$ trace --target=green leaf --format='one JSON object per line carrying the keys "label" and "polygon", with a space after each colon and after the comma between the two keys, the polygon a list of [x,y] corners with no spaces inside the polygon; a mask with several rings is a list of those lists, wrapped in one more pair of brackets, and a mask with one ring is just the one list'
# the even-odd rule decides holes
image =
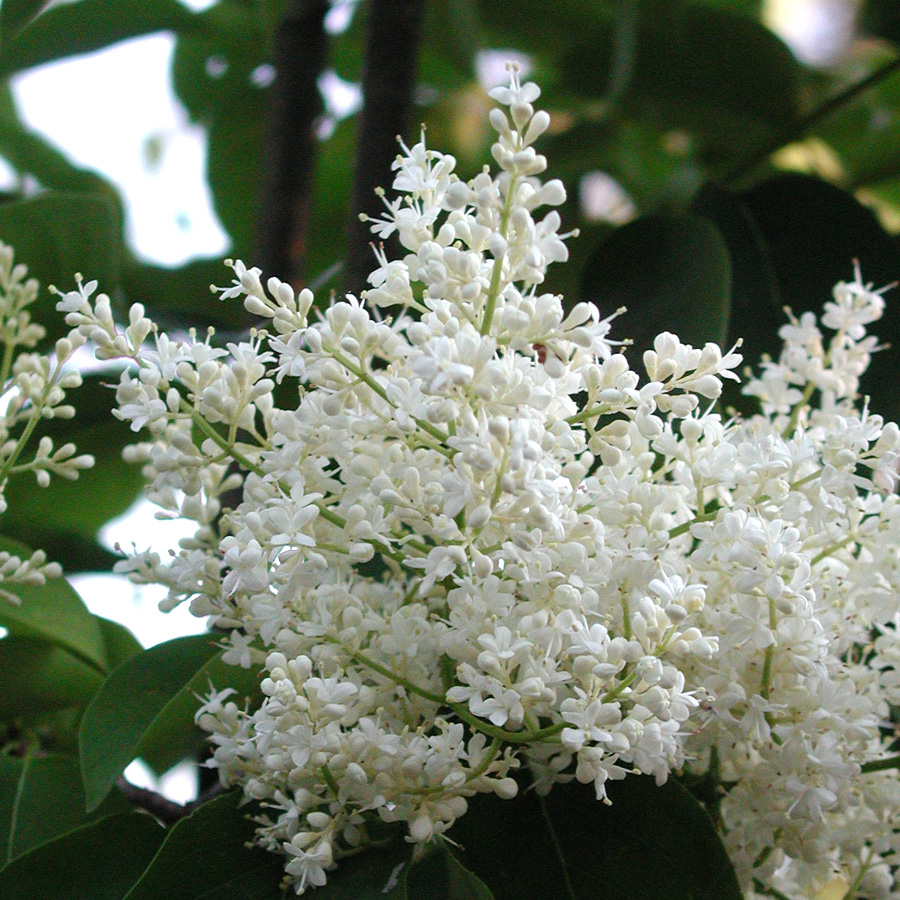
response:
{"label": "green leaf", "polygon": [[46,0],[4,0],[0,5],[0,38],[4,44],[8,42],[19,31],[38,15],[42,7],[46,4]]}
{"label": "green leaf", "polygon": [[107,199],[92,195],[59,192],[47,194],[30,199],[0,206],[0,240],[16,248],[16,262],[27,264],[30,276],[40,281],[44,292],[31,309],[32,316],[48,329],[47,344],[68,331],[63,318],[55,309],[57,300],[45,290],[51,283],[65,291],[74,286],[74,272],[83,272],[88,279],[98,278],[106,291],[113,292],[118,281],[121,252],[121,236],[117,212]]}
{"label": "green leaf", "polygon": [[407,891],[408,875],[410,871],[412,851],[411,845],[400,841],[384,849],[375,849],[338,861],[337,868],[329,872],[326,884],[316,890],[318,894],[317,900],[407,900],[412,897]]}
{"label": "green leaf", "polygon": [[741,900],[742,895],[728,856],[709,817],[694,797],[672,778],[660,787],[648,776],[631,776],[607,786],[612,807],[597,801],[593,787],[577,784],[555,785],[546,799],[524,791],[512,802],[482,794],[470,801],[470,808],[447,835],[462,846],[461,861],[485,882],[498,900],[538,900],[567,896],[564,885],[568,876],[573,900]]}
{"label": "green leaf", "polygon": [[707,220],[691,215],[659,216],[640,218],[620,228],[598,246],[587,263],[582,279],[582,296],[594,302],[605,316],[624,305],[628,310],[616,323],[617,336],[633,338],[638,355],[651,346],[654,336],[663,331],[671,331],[697,347],[708,341],[725,342],[730,312],[731,267],[727,248],[716,227]]}
{"label": "green leaf", "polygon": [[99,616],[95,616],[102,635],[110,671],[137,654],[143,651],[143,646],[129,629],[119,623]]}
{"label": "green leaf", "polygon": [[[4,674],[4,689],[0,694],[0,720],[8,721],[20,717],[31,720],[53,710],[81,707],[87,703],[103,682],[102,676],[95,668],[53,642],[33,638],[8,636],[0,640],[0,669]],[[95,616],[101,634],[106,657],[110,670],[142,650],[142,646],[128,629],[118,623]]]}
{"label": "green leaf", "polygon": [[616,114],[653,121],[658,127],[682,129],[701,138],[707,148],[733,156],[743,154],[793,124],[798,117],[799,66],[788,48],[775,34],[750,17],[679,0],[645,0],[639,6],[627,69],[616,65],[617,53],[621,53],[619,23],[610,11],[623,8],[620,4],[607,6],[607,16],[597,15],[577,33],[559,65],[560,89],[565,96],[613,102]]}
{"label": "green leaf", "polygon": [[202,702],[198,698],[207,694],[211,684],[219,689],[227,687],[236,690],[235,702],[240,704],[242,698],[250,698],[250,707],[255,707],[262,698],[258,673],[254,668],[246,669],[224,663],[219,652],[198,670],[190,682],[163,710],[144,735],[136,753],[158,774],[164,773],[182,759],[199,756],[207,745],[207,734],[194,724],[194,716]]}
{"label": "green leaf", "polygon": [[21,758],[0,754],[0,857],[0,867],[24,853],[92,820],[127,808],[127,802],[117,793],[111,796],[104,805],[93,814],[86,813],[81,779],[77,759],[71,756],[54,754],[43,756],[27,755]]}
{"label": "green leaf", "polygon": [[212,636],[205,634],[174,639],[158,645],[130,658],[111,673],[85,711],[79,731],[79,749],[88,810],[95,809],[113,787],[117,778],[137,755],[142,738],[166,710],[185,691],[196,674],[219,651]]}
{"label": "green leaf", "polygon": [[484,882],[463,866],[450,850],[448,845],[443,840],[434,851],[425,855],[423,859],[413,866],[407,878],[407,900],[430,900],[435,897],[444,900],[493,900],[494,896]]}
{"label": "green leaf", "polygon": [[7,721],[15,718],[43,713],[53,710],[79,706],[87,702],[103,681],[97,670],[54,643],[31,638],[9,636],[0,640],[0,669],[4,674],[4,688],[0,695],[0,720]]}
{"label": "green leaf", "polygon": [[[63,578],[49,579],[41,586],[3,584],[4,589],[13,594],[22,602],[16,605],[0,597],[0,625],[8,629],[12,635],[42,639],[61,646],[103,673],[107,670],[104,641],[96,619],[92,616],[73,587]],[[31,555],[30,549],[6,537],[0,537],[0,549],[27,558]]]}
{"label": "green leaf", "polygon": [[280,884],[283,858],[259,849],[247,849],[247,842],[253,838],[254,826],[248,818],[246,807],[239,807],[242,797],[237,791],[210,800],[173,826],[149,867],[123,900],[214,900],[281,900],[283,894]]}
{"label": "green leaf", "polygon": [[59,900],[120,900],[139,877],[155,853],[163,838],[164,832],[152,817],[137,812],[109,816],[76,829],[21,856],[0,872],[0,899],[17,900],[26,898]]}
{"label": "green leaf", "polygon": [[92,52],[126,39],[165,30],[178,31],[189,29],[195,25],[196,17],[176,0],[81,0],[77,3],[66,3],[55,6],[36,19],[5,46],[0,54],[0,74],[7,74],[68,56]]}

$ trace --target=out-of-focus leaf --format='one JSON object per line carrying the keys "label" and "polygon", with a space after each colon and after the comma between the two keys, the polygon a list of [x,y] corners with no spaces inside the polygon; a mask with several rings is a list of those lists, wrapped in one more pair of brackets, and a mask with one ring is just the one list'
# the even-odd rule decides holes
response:
{"label": "out-of-focus leaf", "polygon": [[7,74],[68,56],[92,52],[126,39],[165,30],[176,31],[187,31],[195,25],[197,17],[176,0],[80,0],[80,2],[59,4],[50,9],[17,34],[3,49],[0,55],[0,74]]}
{"label": "out-of-focus leaf", "polygon": [[222,301],[210,291],[210,284],[229,285],[234,276],[232,270],[224,265],[221,258],[194,260],[178,268],[169,268],[134,262],[125,265],[122,275],[123,290],[131,302],[140,302],[144,304],[150,317],[166,330],[194,327],[200,322],[215,327],[221,338],[230,334],[236,335],[246,330],[248,318],[240,299]]}
{"label": "out-of-focus leaf", "polygon": [[24,27],[39,14],[41,10],[46,4],[47,0],[4,0],[0,6],[0,42],[7,43]]}
{"label": "out-of-focus leaf", "polygon": [[97,278],[107,292],[113,291],[118,282],[121,253],[121,235],[116,211],[106,199],[96,196],[58,192],[0,206],[0,239],[16,249],[16,261],[27,264],[30,276],[40,280],[43,292],[31,309],[33,318],[42,323],[49,333],[45,344],[68,332],[63,316],[55,310],[56,300],[46,289],[53,283],[63,291],[74,287],[74,273],[82,271],[87,279]]}
{"label": "out-of-focus leaf", "polygon": [[[740,900],[743,896],[726,852],[711,820],[697,800],[673,779],[659,787],[647,776],[631,776],[607,786],[612,805],[608,807],[596,799],[593,787],[578,784],[558,785],[543,800],[532,793],[522,793],[512,802],[483,794],[471,800],[469,811],[450,829],[449,836],[463,848],[460,861],[486,883],[498,900],[540,900],[561,895],[560,887],[568,874],[572,895],[580,900]],[[555,845],[562,854],[562,861],[554,850]]]}
{"label": "out-of-focus leaf", "polygon": [[138,813],[126,813],[108,816],[75,829],[22,855],[0,872],[0,900],[45,900],[120,900],[140,876],[158,849],[165,833],[151,816]]}
{"label": "out-of-focus leaf", "polygon": [[[115,392],[108,384],[116,378],[109,375],[88,375],[79,389],[70,392],[68,398],[77,409],[73,419],[53,419],[41,426],[41,434],[51,437],[57,447],[69,442],[75,443],[78,453],[90,453],[96,458],[95,467],[81,472],[77,481],[54,477],[47,488],[38,488],[31,475],[26,473],[11,480],[6,491],[8,510],[0,520],[0,525],[5,531],[26,536],[32,529],[57,531],[92,539],[106,522],[125,511],[137,497],[144,483],[140,467],[126,463],[122,457],[123,448],[137,439],[126,424],[115,419],[110,411],[116,407]],[[69,571],[69,559],[60,560]]]}
{"label": "out-of-focus leaf", "polygon": [[[334,133],[319,146],[316,161],[309,221],[307,250],[305,267],[311,278],[319,275],[343,258],[346,241],[346,226],[350,187],[352,180],[352,162],[355,158],[357,121],[355,117],[339,123]],[[327,303],[327,293],[323,292],[316,298],[320,304]]]}
{"label": "out-of-focus leaf", "polygon": [[860,30],[868,34],[881,37],[900,45],[900,9],[894,0],[864,0],[859,21]]}
{"label": "out-of-focus leaf", "polygon": [[[0,867],[24,853],[90,821],[128,808],[127,801],[117,792],[111,795],[99,810],[90,815],[85,810],[84,796],[77,760],[72,756],[53,754],[43,756],[27,755],[21,758],[0,754],[0,811]],[[18,896],[30,896],[24,893]]]}
{"label": "out-of-focus leaf", "polygon": [[[21,601],[17,604],[0,597],[0,625],[8,629],[12,635],[40,639],[60,646],[100,671],[106,671],[107,663],[103,637],[97,622],[72,586],[64,578],[46,579],[45,585],[35,586],[3,583],[3,588]],[[0,548],[24,559],[29,558],[32,551],[12,539],[0,536]]]}
{"label": "out-of-focus leaf", "polygon": [[199,669],[219,651],[212,636],[204,634],[175,639],[158,645],[128,659],[113,672],[95,695],[85,711],[79,731],[79,749],[88,810],[93,810],[103,801],[122,772],[137,755],[141,740],[154,723],[190,684]]}
{"label": "out-of-focus leaf", "polygon": [[596,248],[582,275],[582,298],[592,300],[605,316],[624,305],[628,311],[616,321],[617,336],[632,338],[638,355],[652,346],[653,338],[662,331],[671,331],[695,346],[701,346],[708,341],[725,342],[730,312],[731,267],[727,247],[716,227],[707,220],[692,215],[643,217],[620,228]]}
{"label": "out-of-focus leaf", "polygon": [[251,709],[261,698],[258,673],[255,668],[245,669],[222,662],[221,654],[217,654],[202,666],[183,690],[178,693],[157,717],[142,738],[135,755],[141,757],[155,772],[162,774],[182,759],[198,756],[206,745],[207,737],[194,723],[194,716],[201,703],[198,698],[209,694],[210,685],[218,689],[231,688],[237,693],[231,698],[241,706],[244,698],[250,698]]}
{"label": "out-of-focus leaf", "polygon": [[438,897],[442,900],[493,900],[494,896],[483,881],[463,866],[450,850],[446,842],[442,842],[437,849],[425,855],[423,859],[413,866],[407,877],[407,900],[430,900]]}
{"label": "out-of-focus leaf", "polygon": [[208,175],[216,213],[232,239],[236,256],[246,256],[251,245],[267,108],[267,82],[260,78],[261,67],[270,63],[268,42],[263,24],[252,8],[235,0],[225,0],[198,16],[203,29],[179,36],[173,61],[172,76],[176,92],[195,120],[207,128],[209,138]]}
{"label": "out-of-focus leaf", "polygon": [[3,674],[4,687],[0,694],[0,719],[5,721],[25,715],[32,715],[58,709],[80,706],[94,694],[103,680],[98,671],[56,644],[37,639],[8,636],[0,640],[0,670]]}
{"label": "out-of-focus leaf", "polygon": [[[633,61],[627,83],[620,91],[621,102],[629,113],[651,117],[665,126],[682,128],[702,135],[709,146],[734,153],[737,148],[755,147],[765,138],[789,126],[797,118],[798,65],[788,48],[770,31],[751,18],[695,4],[668,1],[645,3],[636,33]],[[614,85],[612,63],[614,24],[597,18],[566,57],[561,76],[562,85],[581,94],[605,99]]]}
{"label": "out-of-focus leaf", "polygon": [[[114,206],[117,222],[121,223],[122,217],[120,200],[116,189],[101,176],[96,173],[76,167],[64,154],[26,126],[20,120],[8,81],[0,84],[0,152],[19,173],[33,175],[45,188],[101,196]],[[5,4],[0,4],[0,16],[6,8]]]}
{"label": "out-of-focus leaf", "polygon": [[199,900],[281,900],[283,892],[280,882],[283,875],[282,860],[277,856],[259,849],[248,849],[247,843],[253,838],[254,828],[244,808],[239,806],[242,797],[238,791],[215,798],[204,804],[172,827],[151,863],[138,882],[124,896],[123,900]]}

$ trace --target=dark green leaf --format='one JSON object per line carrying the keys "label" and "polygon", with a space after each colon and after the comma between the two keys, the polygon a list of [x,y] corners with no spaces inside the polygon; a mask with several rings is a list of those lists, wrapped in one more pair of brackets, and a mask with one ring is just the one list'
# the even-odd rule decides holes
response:
{"label": "dark green leaf", "polygon": [[219,651],[212,636],[204,634],[175,639],[158,645],[130,658],[113,671],[89,704],[82,719],[79,734],[79,748],[88,809],[95,809],[112,788],[117,778],[137,755],[142,738],[164,712],[189,686],[196,673]]}
{"label": "dark green leaf", "polygon": [[616,323],[616,336],[633,338],[638,355],[651,346],[654,336],[663,331],[671,331],[697,347],[708,341],[724,342],[729,320],[731,270],[727,247],[717,229],[710,221],[694,216],[646,216],[620,228],[596,248],[585,269],[582,279],[582,296],[594,302],[605,316],[624,305],[628,310]]}
{"label": "dark green leaf", "polygon": [[446,843],[442,842],[433,852],[426,854],[422,860],[412,867],[407,879],[407,895],[409,900],[492,900],[494,896],[482,880],[466,869],[453,854]]}
{"label": "dark green leaf", "polygon": [[18,856],[92,820],[127,808],[127,804],[120,794],[114,794],[92,815],[86,814],[83,790],[77,760],[71,756],[53,754],[42,756],[27,755],[21,758],[0,754],[0,824],[0,867]]}
{"label": "dark green leaf", "polygon": [[[463,848],[460,861],[486,883],[498,900],[538,900],[567,896],[564,887],[567,872],[574,900],[741,900],[742,894],[724,848],[710,819],[697,801],[673,779],[658,787],[650,776],[629,776],[622,782],[612,783],[608,791],[612,807],[597,801],[592,787],[575,783],[555,786],[544,800],[527,791],[511,802],[482,794],[470,802],[470,809],[448,833]],[[562,861],[553,847],[561,848]]]}
{"label": "dark green leaf", "polygon": [[5,46],[0,57],[0,74],[7,74],[57,59],[97,50],[126,39],[165,30],[179,31],[191,29],[197,18],[176,0],[80,0],[80,2],[57,5],[36,19]]}
{"label": "dark green leaf", "polygon": [[412,853],[411,845],[400,841],[386,849],[375,849],[339,861],[336,869],[328,873],[327,885],[316,889],[318,896],[317,900],[406,900],[413,895],[407,894],[407,883]]}
{"label": "dark green leaf", "polygon": [[281,900],[282,857],[257,849],[248,849],[246,845],[253,838],[254,826],[248,819],[246,807],[239,807],[240,793],[229,793],[211,800],[174,825],[144,875],[122,900],[251,900]]}
{"label": "dark green leaf", "polygon": [[690,3],[662,0],[642,4],[629,76],[625,84],[617,85],[614,62],[615,21],[595,18],[567,54],[561,69],[563,86],[579,94],[608,99],[614,91],[627,113],[652,118],[663,124],[701,134],[709,146],[734,153],[737,148],[750,148],[796,121],[799,67],[788,48],[769,30],[751,18]]}
{"label": "dark green leaf", "polygon": [[150,316],[165,329],[184,329],[196,326],[198,322],[214,326],[218,333],[218,339],[245,331],[248,318],[240,299],[222,301],[210,291],[210,284],[227,285],[233,278],[233,271],[224,265],[221,258],[195,260],[177,269],[173,269],[147,264],[130,263],[123,269],[122,286],[129,299],[144,303]]}
{"label": "dark green leaf", "polygon": [[106,199],[91,195],[60,193],[51,193],[27,200],[0,206],[0,239],[16,249],[16,262],[27,264],[30,276],[38,279],[43,289],[42,295],[31,309],[32,316],[47,328],[49,341],[67,332],[63,317],[55,309],[57,300],[45,290],[53,283],[63,291],[74,287],[74,273],[82,271],[87,279],[98,279],[106,291],[113,292],[118,281],[121,252],[121,237],[117,212]]}
{"label": "dark green leaf", "polygon": [[143,650],[142,645],[129,629],[117,622],[100,617],[95,615],[103,638],[110,671]]}
{"label": "dark green leaf", "polygon": [[258,675],[256,669],[245,669],[222,662],[221,654],[217,654],[202,666],[183,690],[178,693],[157,717],[142,738],[136,753],[158,773],[164,772],[184,758],[197,756],[206,745],[206,735],[194,723],[194,716],[200,705],[199,697],[208,694],[211,684],[219,689],[226,687],[233,688],[236,692],[234,700],[240,704],[243,697],[251,697],[251,707],[261,698]]}
{"label": "dark green leaf", "polygon": [[109,816],[76,829],[21,856],[0,872],[0,900],[64,900],[120,900],[145,869],[162,841],[164,832],[152,817],[137,812]]}
{"label": "dark green leaf", "polygon": [[[22,601],[17,605],[5,599],[0,600],[0,626],[5,627],[14,635],[41,639],[59,645],[100,671],[106,671],[107,664],[102,634],[96,620],[90,613],[73,587],[63,578],[48,579],[43,586],[12,585],[4,584],[5,589]],[[0,537],[0,548],[23,558],[29,558],[32,551],[17,542],[5,537]]]}
{"label": "dark green leaf", "polygon": [[87,702],[102,682],[102,677],[97,670],[54,643],[31,638],[9,636],[0,640],[0,670],[3,674],[4,688],[0,695],[0,720],[8,721],[12,719],[81,705]]}
{"label": "dark green leaf", "polygon": [[42,7],[46,5],[47,0],[4,0],[0,5],[0,38],[3,44],[7,43],[24,27],[34,18],[38,15]]}

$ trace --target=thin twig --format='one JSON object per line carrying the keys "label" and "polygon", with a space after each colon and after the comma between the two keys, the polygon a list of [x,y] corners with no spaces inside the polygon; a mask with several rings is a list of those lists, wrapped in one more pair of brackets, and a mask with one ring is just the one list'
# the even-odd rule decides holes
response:
{"label": "thin twig", "polygon": [[722,178],[723,183],[734,183],[750,173],[773,153],[782,147],[799,139],[838,109],[887,78],[900,69],[900,55],[898,57],[876,70],[870,75],[836,94],[798,122],[780,132],[767,144],[753,153],[748,159],[739,164]]}
{"label": "thin twig", "polygon": [[303,269],[307,244],[307,230],[317,141],[314,126],[323,109],[317,81],[325,65],[328,42],[324,27],[324,17],[329,7],[328,0],[291,0],[276,28],[273,59],[276,75],[272,85],[262,185],[253,256],[254,262],[268,275],[274,275],[298,288],[302,285]]}
{"label": "thin twig", "polygon": [[371,234],[368,225],[358,219],[360,213],[377,215],[382,207],[374,191],[379,187],[389,188],[392,181],[391,164],[397,156],[397,135],[405,135],[411,118],[418,52],[424,8],[424,0],[371,0],[362,79],[364,106],[360,115],[358,148],[350,206],[344,287],[347,291],[357,292],[364,288],[367,274],[372,269]]}

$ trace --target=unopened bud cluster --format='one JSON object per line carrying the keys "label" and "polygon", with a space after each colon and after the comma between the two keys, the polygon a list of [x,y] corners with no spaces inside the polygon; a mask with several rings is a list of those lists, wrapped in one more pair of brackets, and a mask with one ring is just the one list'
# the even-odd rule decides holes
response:
{"label": "unopened bud cluster", "polygon": [[[314,312],[313,296],[234,262],[235,281],[221,296],[241,299],[270,329],[221,349],[208,338],[169,339],[135,307],[125,331],[114,326],[107,300],[82,283],[59,303],[71,325],[108,355],[133,360],[118,386],[119,415],[147,436],[128,455],[145,466],[152,498],[171,514],[196,521],[196,533],[174,557],[138,552],[120,567],[138,581],[168,585],[167,609],[183,601],[224,631],[228,662],[261,671],[262,704],[246,710],[227,689],[212,693],[197,717],[213,744],[220,778],[262,803],[258,842],[284,854],[297,892],[325,883],[327,872],[369,841],[372,822],[400,823],[410,842],[421,845],[450,828],[477,792],[512,798],[527,784],[542,792],[573,777],[607,800],[607,782],[637,773],[712,779],[720,789],[719,824],[745,888],[807,897],[838,875],[869,897],[896,897],[898,783],[894,772],[865,767],[887,755],[889,704],[900,702],[900,507],[895,492],[900,430],[857,404],[858,379],[875,348],[864,327],[879,316],[884,301],[859,279],[838,286],[821,322],[809,314],[784,326],[785,352],[746,385],[763,410],[753,418],[723,418],[714,404],[741,358],[712,344],[697,349],[664,332],[645,353],[643,381],[594,308],[541,291],[547,266],[568,257],[556,211],[566,195],[559,181],[540,182],[547,161],[532,147],[550,120],[532,107],[540,92],[512,68],[509,86],[494,90],[497,172],[457,179],[454,159],[417,143],[396,159],[395,198],[372,225],[377,236],[399,235],[402,259],[378,252],[368,291]],[[223,510],[223,495],[242,490],[237,509]]]}

